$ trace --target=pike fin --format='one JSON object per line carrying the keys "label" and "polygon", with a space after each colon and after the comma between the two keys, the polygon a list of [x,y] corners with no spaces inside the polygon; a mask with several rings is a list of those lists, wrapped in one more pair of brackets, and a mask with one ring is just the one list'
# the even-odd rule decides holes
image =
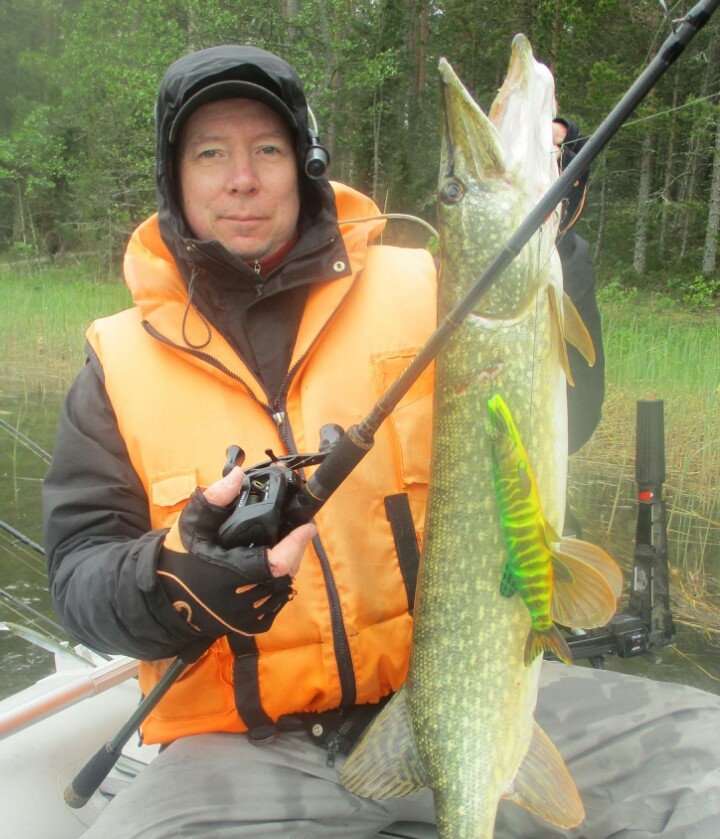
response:
{"label": "pike fin", "polygon": [[580,315],[568,294],[563,293],[563,315],[564,333],[566,340],[578,350],[590,367],[594,366],[596,355],[592,339]]}
{"label": "pike fin", "polygon": [[529,667],[533,660],[544,651],[552,652],[559,660],[567,664],[573,664],[572,654],[558,629],[552,623],[547,630],[538,630],[531,628],[527,636],[524,653],[524,664]]}
{"label": "pike fin", "polygon": [[622,573],[614,561],[601,549],[580,540],[564,539],[552,546],[554,579],[552,600],[550,606],[550,615],[555,622],[565,626],[591,628],[605,625],[615,615],[617,598],[622,588]]}
{"label": "pike fin", "polygon": [[543,527],[545,538],[546,544],[557,543],[561,541],[561,537],[557,533],[550,523],[546,521],[543,516]]}
{"label": "pike fin", "polygon": [[567,380],[570,385],[574,387],[574,380],[571,372],[569,360],[567,353],[562,313],[560,307],[556,289],[553,285],[548,285],[548,296],[550,323],[550,328],[558,358],[560,366],[565,374]]}
{"label": "pike fin", "polygon": [[511,788],[502,796],[516,803],[548,822],[564,829],[569,829],[580,825],[585,815],[584,808],[578,792],[560,754],[539,725],[535,721],[529,749],[513,780]]}
{"label": "pike fin", "polygon": [[601,548],[585,541],[573,538],[561,539],[557,548],[565,555],[571,554],[577,559],[594,568],[604,576],[616,597],[622,593],[623,585],[623,577],[622,570],[609,554]]}
{"label": "pike fin", "polygon": [[345,787],[356,795],[374,799],[383,799],[408,795],[426,786],[420,757],[416,747],[405,700],[405,691],[402,687],[371,724],[349,756],[341,770],[341,778]]}
{"label": "pike fin", "polygon": [[560,365],[563,370],[570,385],[574,387],[574,380],[571,372],[566,343],[570,343],[576,348],[591,367],[595,364],[596,355],[592,339],[575,306],[567,293],[563,294],[562,308],[561,309],[557,291],[551,284],[548,288],[548,298],[551,328]]}

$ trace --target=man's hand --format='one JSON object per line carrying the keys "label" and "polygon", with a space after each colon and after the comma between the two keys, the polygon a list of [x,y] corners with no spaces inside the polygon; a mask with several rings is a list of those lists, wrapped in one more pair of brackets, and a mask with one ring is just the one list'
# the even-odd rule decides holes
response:
{"label": "man's hand", "polygon": [[272,548],[222,547],[217,541],[217,531],[229,514],[227,507],[239,493],[243,477],[242,469],[235,467],[227,476],[201,491],[196,490],[175,524],[167,534],[158,562],[158,576],[163,587],[181,616],[199,632],[214,638],[233,633],[251,635],[268,630],[280,610],[294,593],[291,587],[292,579],[298,571],[306,547],[317,531],[313,524],[300,525]]}

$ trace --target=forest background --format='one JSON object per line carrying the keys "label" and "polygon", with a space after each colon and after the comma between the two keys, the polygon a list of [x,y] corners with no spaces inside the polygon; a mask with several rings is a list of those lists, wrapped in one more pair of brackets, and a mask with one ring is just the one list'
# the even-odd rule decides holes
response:
{"label": "forest background", "polygon": [[[130,231],[154,208],[153,106],[158,84],[169,63],[186,52],[221,43],[253,43],[281,54],[298,68],[332,160],[331,176],[368,192],[385,211],[417,213],[434,223],[439,141],[438,58],[445,55],[484,109],[488,108],[505,74],[513,34],[527,33],[538,58],[553,68],[561,114],[574,119],[590,134],[670,33],[658,0],[316,0],[58,0],[3,0],[0,13],[0,252],[8,260],[82,253],[100,256],[114,275]],[[663,79],[593,167],[589,203],[578,229],[591,243],[601,279],[660,290],[682,301],[712,301],[720,286],[717,255],[720,218],[720,16],[716,15],[673,69]],[[671,17],[680,18],[692,3],[668,2]]]}

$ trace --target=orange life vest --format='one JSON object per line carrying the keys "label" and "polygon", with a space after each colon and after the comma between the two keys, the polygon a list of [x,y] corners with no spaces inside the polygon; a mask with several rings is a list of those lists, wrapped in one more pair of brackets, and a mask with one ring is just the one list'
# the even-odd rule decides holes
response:
{"label": "orange life vest", "polygon": [[[153,529],[169,528],[196,486],[206,486],[219,478],[228,444],[238,444],[247,452],[247,466],[266,459],[265,449],[286,452],[281,426],[289,429],[296,451],[316,451],[321,426],[332,421],[346,428],[360,421],[415,354],[436,324],[436,278],[433,260],[426,251],[367,244],[377,223],[363,222],[340,226],[351,263],[351,275],[311,287],[294,350],[291,381],[282,418],[275,417],[258,382],[221,335],[214,331],[208,345],[193,351],[184,341],[181,327],[188,291],[161,239],[154,216],[134,232],[126,256],[126,276],[136,307],[92,324],[87,338],[102,363],[107,391],[132,462],[147,491]],[[297,593],[278,616],[271,630],[254,638],[245,650],[222,638],[176,682],[143,726],[145,742],[163,742],[194,733],[251,729],[252,711],[244,715],[237,698],[254,687],[262,718],[274,721],[283,714],[331,709],[342,702],[342,675],[338,669],[338,643],[351,663],[356,703],[375,702],[401,685],[406,675],[412,620],[385,499],[405,495],[419,536],[423,525],[430,457],[432,373],[427,370],[379,431],[373,448],[315,517],[322,551],[309,547],[294,585]],[[346,187],[335,185],[340,220],[377,213],[372,202]],[[191,342],[199,344],[208,336],[206,328],[191,308],[184,329]],[[157,681],[163,668],[158,662],[141,664],[140,683],[145,694]]]}

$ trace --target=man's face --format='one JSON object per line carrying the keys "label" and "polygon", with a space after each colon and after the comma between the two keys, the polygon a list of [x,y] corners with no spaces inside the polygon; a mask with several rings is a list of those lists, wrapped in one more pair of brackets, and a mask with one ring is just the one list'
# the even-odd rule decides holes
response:
{"label": "man's face", "polygon": [[179,169],[181,206],[187,222],[197,239],[218,241],[234,254],[247,261],[269,257],[292,238],[296,230],[300,205],[297,167],[293,138],[289,126],[276,112],[261,102],[238,98],[217,101],[202,106],[191,115],[182,130],[179,155]]}

